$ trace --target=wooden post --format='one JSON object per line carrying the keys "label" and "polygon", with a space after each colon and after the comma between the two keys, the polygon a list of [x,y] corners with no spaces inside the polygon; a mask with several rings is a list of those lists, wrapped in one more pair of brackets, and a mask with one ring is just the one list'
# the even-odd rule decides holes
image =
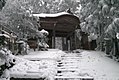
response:
{"label": "wooden post", "polygon": [[70,35],[70,52],[72,49],[72,37]]}
{"label": "wooden post", "polygon": [[55,47],[55,30],[53,30],[53,43],[52,41],[53,45],[52,45],[54,49]]}
{"label": "wooden post", "polygon": [[68,52],[68,39],[66,37],[66,49]]}
{"label": "wooden post", "polygon": [[52,40],[52,48],[56,49],[55,48],[55,36],[56,38],[55,31],[56,23],[54,23],[53,35]]}
{"label": "wooden post", "polygon": [[62,50],[64,50],[64,37],[62,37]]}
{"label": "wooden post", "polygon": [[74,39],[75,43],[74,42],[75,46],[74,48],[76,49],[77,47],[77,43],[76,36],[76,32],[74,32],[75,41]]}
{"label": "wooden post", "polygon": [[68,44],[67,48],[68,46],[68,51],[72,50],[71,49],[70,44],[71,46],[70,42],[72,41],[68,40]]}

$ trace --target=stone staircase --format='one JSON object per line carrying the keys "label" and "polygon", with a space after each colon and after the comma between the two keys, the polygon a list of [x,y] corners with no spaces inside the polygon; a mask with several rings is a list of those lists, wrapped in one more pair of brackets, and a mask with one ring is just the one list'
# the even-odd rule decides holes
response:
{"label": "stone staircase", "polygon": [[57,62],[57,73],[55,77],[55,80],[94,80],[93,76],[92,78],[88,73],[81,73],[80,70],[80,66],[77,64],[80,62],[81,56],[80,56],[75,53],[69,53],[67,54],[63,56],[62,55],[62,59],[58,61]]}

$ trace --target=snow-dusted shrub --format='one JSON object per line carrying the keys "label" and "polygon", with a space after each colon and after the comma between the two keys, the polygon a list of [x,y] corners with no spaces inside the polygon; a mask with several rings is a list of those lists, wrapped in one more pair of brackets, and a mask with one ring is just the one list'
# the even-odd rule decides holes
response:
{"label": "snow-dusted shrub", "polygon": [[115,18],[113,21],[108,27],[105,32],[111,36],[113,38],[117,37],[116,36],[116,32],[117,34],[119,31],[119,18]]}
{"label": "snow-dusted shrub", "polygon": [[112,17],[115,13],[116,7],[111,7],[110,10],[110,14]]}
{"label": "snow-dusted shrub", "polygon": [[103,5],[102,10],[103,16],[107,15],[109,12],[109,6],[107,5]]}
{"label": "snow-dusted shrub", "polygon": [[86,24],[87,26],[86,22],[82,22],[80,25],[81,27],[81,29],[84,33],[86,30]]}

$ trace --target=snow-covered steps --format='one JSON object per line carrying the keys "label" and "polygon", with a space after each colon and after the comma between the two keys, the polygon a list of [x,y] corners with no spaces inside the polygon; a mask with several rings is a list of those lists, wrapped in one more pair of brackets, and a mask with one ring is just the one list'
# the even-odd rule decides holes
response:
{"label": "snow-covered steps", "polygon": [[95,80],[91,77],[87,76],[81,77],[83,76],[55,76],[55,80]]}
{"label": "snow-covered steps", "polygon": [[46,78],[52,76],[54,76],[56,74],[56,70],[55,69],[56,65],[55,61],[43,60],[41,61],[26,61],[28,62],[24,61],[26,62],[22,62],[14,66],[10,69],[10,74],[11,78],[16,78],[16,79],[17,80],[17,78],[24,78],[25,79],[29,78],[33,79]]}
{"label": "snow-covered steps", "polygon": [[45,80],[45,78],[36,78],[38,79],[34,78],[26,78],[28,79],[24,78],[12,78],[9,80]]}
{"label": "snow-covered steps", "polygon": [[31,52],[27,55],[21,56],[18,57],[22,58],[33,61],[47,60],[60,60],[61,56],[65,55],[66,53],[60,50],[56,49],[48,49],[48,51],[39,51]]}
{"label": "snow-covered steps", "polygon": [[81,56],[82,55],[78,56],[78,55],[74,53],[69,53],[71,54],[64,54],[66,55],[62,56],[62,59],[58,61],[57,62],[57,73],[55,77],[54,76],[55,80],[94,80],[94,78],[89,75],[90,74],[80,72],[80,66],[77,64],[80,62]]}
{"label": "snow-covered steps", "polygon": [[56,68],[57,66],[57,60],[61,60],[61,56],[62,56],[67,53],[62,52],[64,51],[58,50],[51,50],[47,51],[43,51],[45,52],[41,51],[38,51],[31,53],[28,55],[22,56],[18,56],[21,58],[25,58],[23,59],[27,61],[23,61],[19,63],[11,68],[10,73],[11,79],[15,80],[19,79],[20,80],[30,80],[28,79],[33,80],[35,79],[35,80],[39,79],[40,80],[46,78],[48,78],[48,80],[52,80],[56,74],[57,72]]}

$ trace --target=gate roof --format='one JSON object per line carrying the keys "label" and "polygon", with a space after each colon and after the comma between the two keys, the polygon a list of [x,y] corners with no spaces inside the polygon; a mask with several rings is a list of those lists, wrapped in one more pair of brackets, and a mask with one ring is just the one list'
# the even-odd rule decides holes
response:
{"label": "gate roof", "polygon": [[39,20],[40,28],[50,31],[56,30],[54,31],[56,31],[55,35],[56,33],[56,36],[63,36],[61,37],[65,36],[69,35],[68,34],[72,32],[78,27],[79,27],[79,24],[80,22],[78,17],[72,14],[65,12],[59,12],[61,13],[51,14],[43,14],[45,13],[38,14],[34,14],[32,15],[39,18]]}

